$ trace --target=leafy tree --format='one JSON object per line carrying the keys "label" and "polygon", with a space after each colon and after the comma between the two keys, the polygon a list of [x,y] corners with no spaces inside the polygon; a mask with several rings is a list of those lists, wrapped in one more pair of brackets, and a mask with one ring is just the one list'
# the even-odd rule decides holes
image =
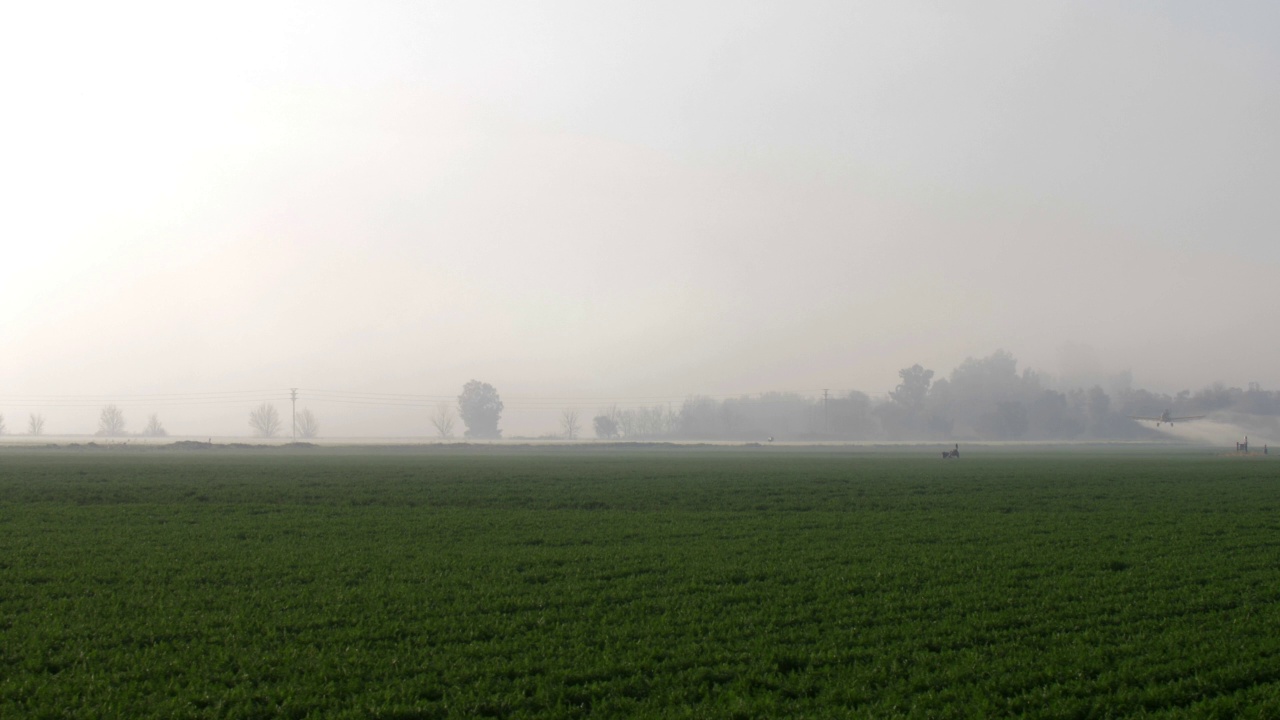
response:
{"label": "leafy tree", "polygon": [[308,409],[305,409],[296,415],[295,421],[298,434],[304,438],[317,438],[319,431],[319,424],[317,419],[313,412]]}
{"label": "leafy tree", "polygon": [[158,419],[158,414],[153,413],[149,417],[148,423],[143,430],[144,435],[150,437],[163,437],[169,435]]}
{"label": "leafy tree", "polygon": [[1100,438],[1109,437],[1110,413],[1110,398],[1101,387],[1096,385],[1087,391],[1086,398],[1090,428],[1093,435]]}
{"label": "leafy tree", "polygon": [[1071,414],[1066,395],[1056,391],[1046,389],[1041,391],[1028,408],[1028,419],[1029,433],[1037,438],[1056,439],[1068,439],[1077,437],[1083,430],[1083,424]]}
{"label": "leafy tree", "polygon": [[1220,382],[1216,382],[1196,393],[1192,399],[1192,405],[1199,412],[1208,413],[1226,409],[1234,404],[1238,396],[1243,394],[1239,388],[1227,388]]}
{"label": "leafy tree", "polygon": [[978,431],[985,437],[1003,440],[1011,440],[1023,437],[1027,432],[1029,425],[1027,407],[1017,401],[1005,401],[997,403],[995,407],[981,415],[976,423]]}
{"label": "leafy tree", "polygon": [[714,438],[723,434],[726,417],[721,408],[721,404],[712,398],[704,396],[693,396],[686,399],[682,404],[679,416],[679,434],[684,437],[697,438]]}
{"label": "leafy tree", "polygon": [[930,388],[934,372],[916,364],[898,371],[901,381],[890,393],[891,402],[880,405],[874,412],[881,422],[887,435],[891,438],[918,438],[927,433],[926,404],[929,398]]}
{"label": "leafy tree", "polygon": [[858,391],[851,391],[844,397],[832,397],[829,403],[829,428],[831,432],[849,437],[867,438],[874,434],[874,420],[871,414],[872,405],[870,397],[866,394]]}
{"label": "leafy tree", "polygon": [[619,431],[617,422],[611,417],[607,415],[599,415],[594,418],[593,423],[596,436],[601,439],[612,439],[617,437]]}
{"label": "leafy tree", "polygon": [[41,414],[34,413],[30,415],[28,429],[28,435],[37,436],[43,435],[45,423],[45,420]]}
{"label": "leafy tree", "polygon": [[891,400],[909,410],[919,410],[923,408],[935,371],[925,369],[920,364],[916,364],[911,367],[900,370],[899,375],[902,381],[895,389],[889,393]]}
{"label": "leafy tree", "polygon": [[282,427],[279,414],[275,407],[269,403],[264,403],[250,413],[249,424],[256,437],[270,438],[276,436]]}
{"label": "leafy tree", "polygon": [[125,435],[125,419],[122,411],[116,405],[112,404],[101,409],[99,423],[99,428],[96,434],[100,436],[104,436],[111,437]]}
{"label": "leafy tree", "polygon": [[1273,415],[1280,414],[1280,398],[1277,394],[1263,391],[1257,382],[1251,382],[1248,389],[1233,409],[1239,412],[1257,415]]}
{"label": "leafy tree", "polygon": [[496,390],[492,385],[472,379],[464,387],[458,398],[459,414],[467,428],[464,435],[469,438],[489,438],[496,439],[501,437],[501,431],[498,426],[504,406]]}
{"label": "leafy tree", "polygon": [[1041,389],[1039,376],[1030,370],[1019,374],[1016,359],[1006,351],[998,350],[989,356],[981,358],[969,357],[952,371],[948,379],[938,381],[931,392],[931,414],[952,419],[964,434],[974,433],[980,437],[992,439],[1015,439],[1025,436],[1029,429],[1028,406],[1038,398]]}

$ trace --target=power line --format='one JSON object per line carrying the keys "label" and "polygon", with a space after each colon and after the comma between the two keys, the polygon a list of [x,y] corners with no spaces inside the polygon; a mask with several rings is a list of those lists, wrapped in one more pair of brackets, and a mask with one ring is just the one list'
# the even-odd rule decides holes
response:
{"label": "power line", "polygon": [[259,397],[281,393],[280,389],[266,389],[249,391],[224,391],[169,393],[131,394],[124,393],[114,394],[52,394],[48,393],[4,394],[0,393],[0,401],[82,401],[105,400],[149,400],[153,399],[198,400],[235,399],[239,396]]}
{"label": "power line", "polygon": [[[112,404],[132,407],[143,406],[170,407],[194,405],[224,405],[278,401],[290,401],[296,410],[296,399],[303,397],[311,402],[390,407],[422,408],[438,406],[442,402],[453,403],[458,396],[451,394],[399,393],[291,388],[287,389],[134,394],[0,394],[0,404],[51,407],[88,407]],[[691,399],[764,403],[789,402],[795,399],[822,400],[825,414],[830,396],[830,389],[796,391],[776,391],[745,393],[694,393],[678,395],[611,395],[589,396],[555,395],[509,395],[504,398],[504,408],[511,410],[548,410],[561,409],[567,405],[639,406],[683,403]],[[882,397],[882,392],[868,397]]]}
{"label": "power line", "polygon": [[230,400],[154,400],[150,401],[136,400],[122,400],[106,398],[95,401],[66,402],[60,401],[52,402],[44,401],[0,399],[4,404],[31,407],[65,407],[69,408],[84,407],[100,407],[104,405],[114,405],[128,407],[177,407],[211,405],[236,405],[276,400],[287,400],[287,396],[282,396],[272,397],[257,396],[252,398],[246,398]]}
{"label": "power line", "polygon": [[[692,398],[761,400],[766,399],[788,399],[794,396],[815,395],[829,391],[823,390],[803,390],[799,391],[775,391],[742,393],[693,393],[643,396],[619,395],[580,396],[576,395],[530,395],[508,394],[502,396],[505,402],[580,402],[584,403],[603,402],[609,403],[680,402]],[[383,400],[412,402],[454,400],[457,395],[364,392],[310,389],[299,389],[310,397],[323,398],[377,401]]]}

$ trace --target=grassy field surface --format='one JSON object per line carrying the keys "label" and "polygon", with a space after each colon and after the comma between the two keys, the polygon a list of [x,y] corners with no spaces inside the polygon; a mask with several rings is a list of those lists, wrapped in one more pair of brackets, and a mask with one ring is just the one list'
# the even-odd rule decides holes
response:
{"label": "grassy field surface", "polygon": [[608,717],[1280,717],[1280,463],[1196,453],[969,452],[957,463],[926,452],[785,451],[773,449],[282,450],[232,451],[9,449],[0,452],[0,717],[261,718]]}

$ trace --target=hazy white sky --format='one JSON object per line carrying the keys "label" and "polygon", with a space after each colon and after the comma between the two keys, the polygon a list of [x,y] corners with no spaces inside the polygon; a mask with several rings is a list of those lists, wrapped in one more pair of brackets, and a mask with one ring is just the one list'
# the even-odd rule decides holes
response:
{"label": "hazy white sky", "polygon": [[[1006,348],[1026,366],[1064,374],[1082,353],[1106,373],[1131,369],[1138,385],[1170,391],[1220,382],[1280,387],[1280,336],[1273,332],[1280,227],[1280,6],[1266,2],[309,2],[12,3],[0,12],[0,244],[0,409],[13,433],[42,394],[52,432],[92,432],[100,397],[128,399],[133,430],[155,409],[176,433],[242,433],[250,402],[149,404],[135,395],[303,388],[450,396],[472,377],[492,382],[508,401],[507,434],[551,432],[559,408],[658,398],[832,388],[882,393],[895,385],[897,369],[919,362],[943,375],[965,358]],[[428,431],[423,410],[312,403],[330,433]]]}

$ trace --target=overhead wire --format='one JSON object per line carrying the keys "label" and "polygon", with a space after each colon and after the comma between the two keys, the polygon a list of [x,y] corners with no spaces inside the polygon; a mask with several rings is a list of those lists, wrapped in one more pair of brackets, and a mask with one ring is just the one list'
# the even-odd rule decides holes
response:
{"label": "overhead wire", "polygon": [[[111,404],[135,407],[144,406],[223,405],[268,402],[289,402],[293,398],[287,389],[212,391],[170,393],[118,394],[0,394],[0,404],[48,407],[87,407]],[[567,405],[586,405],[636,407],[683,404],[686,400],[703,398],[716,401],[739,400],[755,402],[787,402],[792,398],[819,399],[821,390],[803,390],[742,393],[696,393],[681,395],[632,395],[610,396],[542,395],[508,395],[501,398],[505,409],[516,410],[561,410]],[[438,406],[441,402],[452,403],[459,397],[452,394],[400,393],[298,388],[297,401],[372,406],[418,408]],[[833,400],[842,395],[832,395]]]}

